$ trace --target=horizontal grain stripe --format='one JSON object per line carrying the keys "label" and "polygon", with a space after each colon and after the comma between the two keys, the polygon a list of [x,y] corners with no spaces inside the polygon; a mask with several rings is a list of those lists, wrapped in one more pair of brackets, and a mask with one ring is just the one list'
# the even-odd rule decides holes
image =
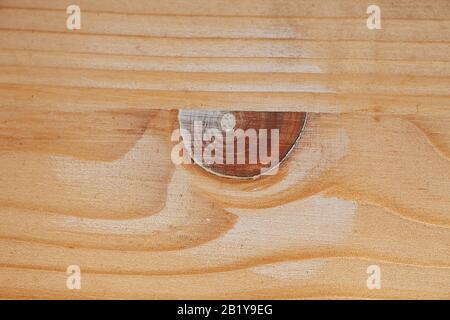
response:
{"label": "horizontal grain stripe", "polygon": [[[345,40],[407,42],[422,42],[429,43],[450,41],[450,32],[442,32],[442,30],[450,30],[450,20],[444,21],[425,20],[421,21],[397,20],[383,19],[383,31],[368,30],[364,22],[364,18],[360,18],[339,20],[327,18],[317,19],[313,18],[276,18],[256,17],[251,19],[239,17],[153,16],[129,15],[83,12],[81,30],[75,33],[80,34],[117,35],[180,38],[208,38],[273,39]],[[18,9],[0,8],[0,29],[44,31],[51,32],[71,32],[66,29],[65,20],[67,16],[65,12],[40,9]]]}
{"label": "horizontal grain stripe", "polygon": [[[192,0],[181,4],[175,0],[158,1],[136,0],[132,4],[118,0],[98,0],[94,1],[84,0],[78,0],[77,3],[83,10],[99,12],[111,12],[129,14],[155,14],[225,16],[261,16],[284,17],[300,16],[319,17],[358,17],[367,18],[366,9],[370,3],[366,1],[330,0],[323,0],[319,2],[315,0],[232,0],[228,1],[214,0]],[[422,19],[447,19],[450,15],[450,6],[447,0],[435,0],[431,2],[416,0],[397,0],[393,6],[391,0],[376,0],[382,11],[382,16],[387,18]],[[74,4],[72,0],[2,0],[2,7],[54,9],[65,10],[67,6]]]}
{"label": "horizontal grain stripe", "polygon": [[[100,14],[120,16],[124,18],[131,16],[144,17],[150,18],[157,17],[199,18],[240,18],[247,19],[270,20],[284,19],[285,20],[296,19],[316,21],[325,20],[361,20],[366,21],[368,14],[363,16],[359,15],[352,16],[346,15],[337,16],[329,15],[320,16],[300,15],[237,15],[209,14],[201,13],[197,14],[175,13],[164,13],[150,12],[146,13],[136,12],[112,11],[106,10],[89,10],[84,8],[83,6],[82,13],[95,14],[100,15]],[[407,16],[409,17],[401,16],[396,17],[394,16],[383,16],[383,20],[403,22],[409,21],[424,22],[445,22],[450,20],[448,17],[435,18],[431,16],[429,17]],[[39,7],[25,6],[19,6],[5,5],[0,7],[0,10],[34,11],[35,12],[41,11],[63,13],[67,19],[66,7],[62,8]]]}
{"label": "horizontal grain stripe", "polygon": [[45,68],[10,66],[0,66],[0,83],[20,85],[40,85],[91,88],[145,90],[222,92],[285,93],[295,92],[318,93],[357,94],[363,92],[367,95],[409,95],[450,96],[450,77],[435,78],[400,76],[339,75],[276,73],[192,73],[164,72],[120,71],[81,69]]}
{"label": "horizontal grain stripe", "polygon": [[[131,271],[127,271],[99,269],[85,268],[82,270],[87,274],[125,276],[159,277],[176,276],[214,275],[213,274],[243,271],[251,269],[270,265],[294,262],[298,262],[324,260],[347,260],[362,261],[366,262],[370,261],[404,267],[411,267],[429,270],[437,269],[446,272],[450,270],[450,266],[432,265],[425,265],[413,263],[393,261],[381,259],[374,257],[357,256],[335,255],[325,255],[298,257],[292,257],[280,260],[263,260],[258,263],[253,263],[242,265],[237,265],[231,268],[206,268],[202,270],[198,270],[186,272],[179,271],[171,273],[161,270],[158,272],[140,272],[135,270]],[[68,266],[62,264],[61,267],[54,267],[26,264],[22,264],[0,263],[0,269],[18,269],[31,271],[64,272]],[[82,248],[82,250],[89,251],[89,248]],[[8,241],[0,238],[0,242]]]}
{"label": "horizontal grain stripe", "polygon": [[35,66],[69,68],[146,71],[197,72],[262,72],[295,73],[345,74],[396,75],[439,77],[450,75],[450,62],[442,61],[399,61],[364,59],[336,59],[282,58],[226,58],[216,57],[212,58],[190,57],[159,57],[104,54],[71,53],[63,52],[18,50],[10,49],[0,49],[0,65]]}
{"label": "horizontal grain stripe", "polygon": [[195,39],[141,38],[133,36],[118,36],[81,35],[73,33],[58,33],[0,30],[1,43],[0,48],[9,49],[18,49],[60,51],[76,53],[106,53],[136,55],[177,57],[280,57],[327,58],[331,57],[336,58],[411,60],[429,60],[450,61],[450,45],[441,43],[399,43],[348,41],[279,40],[257,39],[242,40],[238,39]]}
{"label": "horizontal grain stripe", "polygon": [[[0,268],[0,277],[8,279],[0,289],[1,294],[16,297],[51,297],[57,296],[61,298],[121,298],[124,291],[128,293],[127,298],[179,298],[183,297],[204,298],[218,297],[232,299],[247,297],[258,298],[294,298],[327,297],[347,297],[360,296],[366,298],[425,297],[446,298],[448,294],[445,289],[448,284],[444,279],[447,271],[438,269],[424,269],[411,266],[399,266],[374,260],[338,259],[317,259],[304,261],[293,261],[217,274],[203,275],[177,275],[172,277],[158,276],[149,277],[137,275],[106,275],[83,273],[83,290],[67,290],[64,285],[66,280],[65,270],[52,271],[23,269],[12,266]],[[372,264],[379,264],[383,272],[383,290],[366,290],[366,267]],[[321,273],[323,267],[328,273],[332,271],[332,275]],[[217,292],[217,285],[223,290]],[[293,279],[283,277],[283,273]]]}
{"label": "horizontal grain stripe", "polygon": [[0,84],[0,107],[28,107],[67,111],[89,110],[93,107],[108,110],[120,108],[167,109],[165,110],[188,108],[233,110],[288,111],[317,112],[331,113],[356,112],[384,114],[402,114],[429,115],[440,116],[449,115],[449,96],[423,96],[415,95],[387,96],[359,94],[314,93],[244,92],[208,92],[162,91],[89,88]]}
{"label": "horizontal grain stripe", "polygon": [[396,40],[373,38],[366,39],[362,36],[360,40],[358,37],[341,38],[337,37],[330,38],[310,37],[301,38],[303,37],[245,37],[231,36],[227,37],[221,36],[202,36],[194,35],[190,36],[176,35],[152,35],[132,34],[112,33],[73,31],[69,32],[65,29],[61,30],[42,30],[34,28],[12,28],[7,26],[5,27],[0,27],[0,31],[5,32],[18,32],[37,33],[55,35],[99,36],[113,37],[119,39],[127,39],[144,41],[145,40],[158,40],[162,39],[173,40],[193,40],[214,41],[218,40],[241,41],[264,42],[268,43],[272,42],[277,43],[289,42],[294,43],[303,43],[306,41],[313,43],[317,42],[320,43],[326,42],[339,43],[358,43],[364,45],[370,45],[375,43],[384,44],[393,44],[400,45],[409,44],[413,45],[417,44],[422,45],[445,45],[450,43],[450,40]]}

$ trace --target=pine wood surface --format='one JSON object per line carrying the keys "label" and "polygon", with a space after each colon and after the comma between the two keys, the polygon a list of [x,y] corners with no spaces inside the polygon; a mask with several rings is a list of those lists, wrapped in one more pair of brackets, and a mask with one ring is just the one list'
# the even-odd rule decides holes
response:
{"label": "pine wood surface", "polygon": [[[301,0],[77,1],[82,15],[82,30],[67,31],[65,9],[72,1],[48,0],[0,0],[0,298],[83,298],[153,299],[192,298],[294,299],[299,298],[450,298],[450,0],[419,1]],[[215,176],[193,165],[175,166],[171,160],[171,132],[178,127],[177,109],[308,112],[308,120],[300,140],[277,174],[250,181],[237,181]],[[66,267],[79,264],[82,274],[82,290],[66,289]],[[382,30],[368,30],[366,8],[372,3],[381,7]],[[382,289],[370,291],[366,285],[369,265],[378,265],[382,273]]]}

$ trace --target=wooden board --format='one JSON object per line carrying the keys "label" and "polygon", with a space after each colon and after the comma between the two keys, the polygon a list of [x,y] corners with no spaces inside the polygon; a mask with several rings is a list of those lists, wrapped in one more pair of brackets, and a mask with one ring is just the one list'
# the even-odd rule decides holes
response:
{"label": "wooden board", "polygon": [[[366,8],[373,2],[344,0],[264,0],[118,1],[114,0],[78,1],[82,14],[82,30],[67,31],[65,9],[72,1],[40,0],[0,0],[0,298],[141,298],[145,299],[190,298],[416,298],[450,299],[450,1],[376,0],[381,9],[382,30],[368,30]],[[171,133],[178,127],[177,108],[229,110],[308,112],[308,121],[298,144],[276,174],[251,181],[237,181],[214,176],[193,165],[175,166],[171,160]],[[66,269],[71,265],[81,267],[81,290],[68,290]],[[381,289],[367,289],[367,267],[377,265],[381,272]]]}

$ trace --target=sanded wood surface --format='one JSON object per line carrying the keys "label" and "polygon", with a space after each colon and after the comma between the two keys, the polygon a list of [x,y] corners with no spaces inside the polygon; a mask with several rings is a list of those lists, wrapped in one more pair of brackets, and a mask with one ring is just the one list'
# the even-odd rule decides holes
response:
{"label": "sanded wood surface", "polygon": [[[66,30],[66,8],[72,1],[48,0],[0,0],[0,298],[267,298],[450,298],[450,0],[418,1],[303,0],[77,1],[82,13],[82,30]],[[276,174],[251,181],[237,181],[211,175],[195,165],[175,166],[171,160],[171,133],[178,128],[177,109],[276,111],[308,112],[308,120],[298,144]],[[382,30],[368,30],[366,9],[371,3],[381,7]],[[66,285],[68,265],[79,265],[82,273],[81,290],[69,290]],[[366,283],[369,265],[380,266],[382,289],[368,290]]]}

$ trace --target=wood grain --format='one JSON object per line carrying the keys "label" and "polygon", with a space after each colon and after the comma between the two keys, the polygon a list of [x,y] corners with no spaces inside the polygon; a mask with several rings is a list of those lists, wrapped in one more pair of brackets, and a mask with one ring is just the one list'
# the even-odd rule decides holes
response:
{"label": "wood grain", "polygon": [[[367,298],[450,299],[450,1],[376,0],[382,11],[382,30],[366,29],[366,1],[259,0],[125,1],[108,0],[78,1],[82,12],[82,30],[65,30],[67,0],[0,0],[0,298],[66,299],[119,298],[159,299],[164,298]],[[249,181],[238,181],[214,176],[193,165],[175,166],[171,160],[171,133],[178,127],[177,108],[178,109],[308,112],[308,121],[300,141],[276,175]],[[66,289],[67,266],[79,265],[82,272],[82,290]],[[368,290],[366,268],[378,264],[382,273],[382,289]]]}

